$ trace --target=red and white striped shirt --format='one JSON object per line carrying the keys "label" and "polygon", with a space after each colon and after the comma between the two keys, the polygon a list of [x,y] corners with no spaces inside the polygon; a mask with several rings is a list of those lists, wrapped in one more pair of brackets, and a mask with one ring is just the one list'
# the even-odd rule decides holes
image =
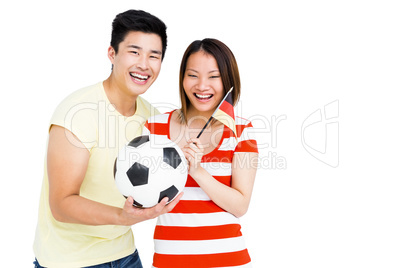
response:
{"label": "red and white striped shirt", "polygon": [[[153,267],[165,268],[232,267],[251,267],[249,255],[242,236],[240,223],[238,218],[217,206],[199,186],[189,174],[184,190],[184,195],[174,209],[169,213],[159,216],[155,230],[154,237],[155,250]],[[233,154],[237,152],[251,152],[258,153],[257,144],[252,131],[252,124],[248,120],[236,117],[236,128],[238,139],[236,140],[232,131],[225,126],[222,138],[218,146],[210,153],[203,156],[201,164],[215,179],[227,186],[231,186],[231,166]],[[172,112],[150,118],[145,125],[145,134],[156,135],[165,135],[170,138],[169,128]]]}

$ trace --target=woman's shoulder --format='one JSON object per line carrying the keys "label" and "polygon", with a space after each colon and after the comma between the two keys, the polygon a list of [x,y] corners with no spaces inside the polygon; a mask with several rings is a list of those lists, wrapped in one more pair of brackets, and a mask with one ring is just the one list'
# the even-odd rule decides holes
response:
{"label": "woman's shoulder", "polygon": [[162,124],[167,124],[169,123],[169,119],[174,111],[170,111],[165,113],[156,115],[149,118],[148,117],[147,123],[149,124],[153,124],[157,123]]}
{"label": "woman's shoulder", "polygon": [[236,116],[235,117],[235,124],[239,126],[243,126],[252,127],[252,124],[250,120],[242,117]]}
{"label": "woman's shoulder", "polygon": [[237,135],[240,138],[243,133],[244,132],[248,132],[253,131],[253,126],[251,120],[236,116],[235,118],[235,122]]}

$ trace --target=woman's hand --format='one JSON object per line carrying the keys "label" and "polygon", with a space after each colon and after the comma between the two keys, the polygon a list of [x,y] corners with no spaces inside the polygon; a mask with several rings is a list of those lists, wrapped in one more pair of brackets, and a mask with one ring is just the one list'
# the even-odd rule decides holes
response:
{"label": "woman's hand", "polygon": [[187,145],[182,148],[182,150],[185,156],[188,161],[189,166],[189,170],[188,171],[189,175],[195,178],[199,172],[203,169],[200,164],[202,158],[204,154],[204,149],[199,139],[195,138],[193,138],[189,140]]}
{"label": "woman's hand", "polygon": [[224,184],[216,179],[201,166],[201,160],[204,153],[204,149],[199,139],[191,139],[183,149],[183,151],[189,163],[189,173],[198,184],[214,203],[223,209],[237,217],[243,216],[247,211],[250,201],[256,173],[258,160],[258,153],[253,153],[241,152],[234,154],[232,161],[232,166],[231,170],[232,176],[230,186]]}

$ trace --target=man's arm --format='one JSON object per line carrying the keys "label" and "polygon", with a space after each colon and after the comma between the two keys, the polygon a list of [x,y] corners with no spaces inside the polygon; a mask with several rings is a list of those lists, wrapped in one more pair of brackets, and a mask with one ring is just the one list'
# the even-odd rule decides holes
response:
{"label": "man's arm", "polygon": [[51,210],[54,218],[59,221],[63,222],[84,224],[89,225],[132,225],[139,222],[157,217],[161,214],[171,211],[180,199],[180,196],[167,205],[168,198],[165,198],[153,208],[143,209],[136,208],[132,206],[133,200],[130,196],[124,205],[123,209],[107,205],[90,200],[80,196],[80,188],[85,176],[89,159],[89,152],[76,136],[66,129],[59,126],[53,125],[50,130],[47,157],[47,164],[49,183],[49,201]]}

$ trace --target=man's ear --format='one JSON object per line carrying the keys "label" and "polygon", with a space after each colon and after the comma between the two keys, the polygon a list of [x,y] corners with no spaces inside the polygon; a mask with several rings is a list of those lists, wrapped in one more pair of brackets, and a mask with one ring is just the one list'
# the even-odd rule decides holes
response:
{"label": "man's ear", "polygon": [[116,53],[113,47],[111,46],[109,46],[108,51],[108,57],[112,64],[113,66],[114,62],[114,61]]}

